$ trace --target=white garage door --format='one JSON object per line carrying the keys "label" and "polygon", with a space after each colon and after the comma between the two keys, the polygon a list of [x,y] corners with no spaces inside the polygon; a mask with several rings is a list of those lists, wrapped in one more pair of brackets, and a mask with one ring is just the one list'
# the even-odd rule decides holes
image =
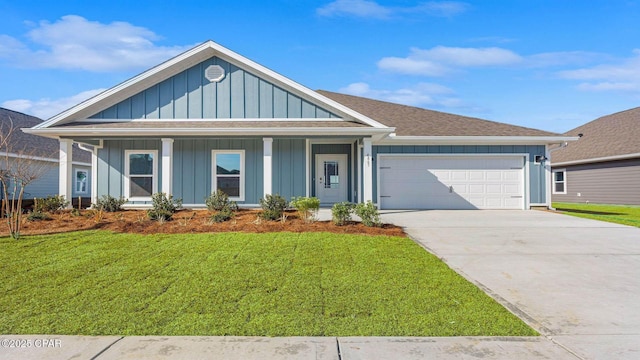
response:
{"label": "white garage door", "polygon": [[524,209],[524,157],[520,156],[497,157],[485,156],[444,156],[439,157],[429,156],[381,155],[378,160],[379,188],[379,203],[381,209]]}

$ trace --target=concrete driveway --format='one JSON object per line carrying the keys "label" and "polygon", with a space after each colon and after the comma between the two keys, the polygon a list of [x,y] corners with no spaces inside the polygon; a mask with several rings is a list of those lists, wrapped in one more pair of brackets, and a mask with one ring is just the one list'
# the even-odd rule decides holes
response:
{"label": "concrete driveway", "polygon": [[640,359],[640,229],[636,228],[539,211],[388,211],[383,214],[383,221],[403,226],[413,238],[467,278],[480,286],[548,338],[579,357],[586,359]]}

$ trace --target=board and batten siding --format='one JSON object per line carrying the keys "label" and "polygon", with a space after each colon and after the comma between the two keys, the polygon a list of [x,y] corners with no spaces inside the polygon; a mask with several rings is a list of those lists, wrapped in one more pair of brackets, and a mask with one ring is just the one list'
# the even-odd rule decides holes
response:
{"label": "board and batten siding", "polygon": [[301,196],[305,196],[306,192],[306,161],[305,157],[306,151],[306,143],[305,139],[283,139],[275,138],[273,142],[273,156],[272,169],[273,179],[272,190],[273,194],[278,194],[289,200],[293,197]]}
{"label": "board and batten siding", "polygon": [[[94,119],[229,119],[246,118],[251,119],[266,118],[338,118],[338,116],[323,108],[311,103],[220,58],[213,57],[163,81],[90,117]],[[225,76],[220,82],[210,82],[204,75],[206,68],[212,65],[220,65],[225,71]]]}
{"label": "board and batten siding", "polygon": [[[161,139],[132,139],[130,140],[105,140],[102,148],[98,150],[97,173],[97,183],[98,187],[97,192],[98,197],[105,195],[109,195],[117,198],[124,197],[124,180],[125,168],[124,170],[125,161],[124,156],[125,150],[158,150],[158,156],[157,162],[158,166],[158,176],[157,183],[159,192],[162,187],[162,180],[160,176],[162,172],[161,149]],[[131,202],[135,204],[147,204],[151,202]]]}
{"label": "board and batten siding", "polygon": [[[373,159],[377,159],[377,154],[520,154],[529,153],[529,202],[533,204],[546,202],[545,193],[545,173],[543,164],[536,164],[534,160],[536,155],[545,155],[545,146],[541,145],[461,145],[457,146],[441,145],[380,145],[372,147]],[[373,167],[373,199],[377,199],[377,163]]]}
{"label": "board and batten siding", "polygon": [[566,194],[552,194],[553,202],[586,203],[633,205],[640,205],[640,159],[625,160],[568,166],[555,167],[552,169],[566,169]]}
{"label": "board and batten siding", "polygon": [[205,199],[212,193],[212,150],[245,150],[244,167],[245,200],[238,204],[257,204],[263,195],[263,143],[262,138],[246,139],[175,139],[173,153],[173,195],[177,198],[182,198],[184,204],[192,204],[205,205]]}

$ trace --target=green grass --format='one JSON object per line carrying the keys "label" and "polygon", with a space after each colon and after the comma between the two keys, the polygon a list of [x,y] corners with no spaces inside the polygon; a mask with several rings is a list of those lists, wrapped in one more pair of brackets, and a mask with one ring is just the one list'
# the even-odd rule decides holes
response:
{"label": "green grass", "polygon": [[538,335],[533,330],[480,290],[407,238],[362,236],[324,233],[304,233],[151,235],[114,234],[102,231],[88,231],[54,235],[25,237],[18,241],[0,237],[0,334],[162,335],[343,336],[451,336],[466,335],[517,336]]}
{"label": "green grass", "polygon": [[597,204],[567,203],[553,203],[553,207],[557,210],[569,215],[586,218],[640,227],[640,206],[607,205]]}

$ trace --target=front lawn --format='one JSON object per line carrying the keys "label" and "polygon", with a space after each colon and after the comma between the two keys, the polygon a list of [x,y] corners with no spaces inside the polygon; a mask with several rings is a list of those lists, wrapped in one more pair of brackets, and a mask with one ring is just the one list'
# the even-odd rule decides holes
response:
{"label": "front lawn", "polygon": [[119,234],[102,231],[86,231],[53,235],[29,236],[17,241],[0,237],[0,334],[157,335],[346,336],[520,336],[537,335],[533,330],[480,290],[407,238],[323,233],[248,233],[156,235]]}
{"label": "front lawn", "polygon": [[569,215],[586,218],[640,227],[640,206],[607,205],[595,204],[569,203],[553,203],[553,207],[558,211],[562,212]]}

